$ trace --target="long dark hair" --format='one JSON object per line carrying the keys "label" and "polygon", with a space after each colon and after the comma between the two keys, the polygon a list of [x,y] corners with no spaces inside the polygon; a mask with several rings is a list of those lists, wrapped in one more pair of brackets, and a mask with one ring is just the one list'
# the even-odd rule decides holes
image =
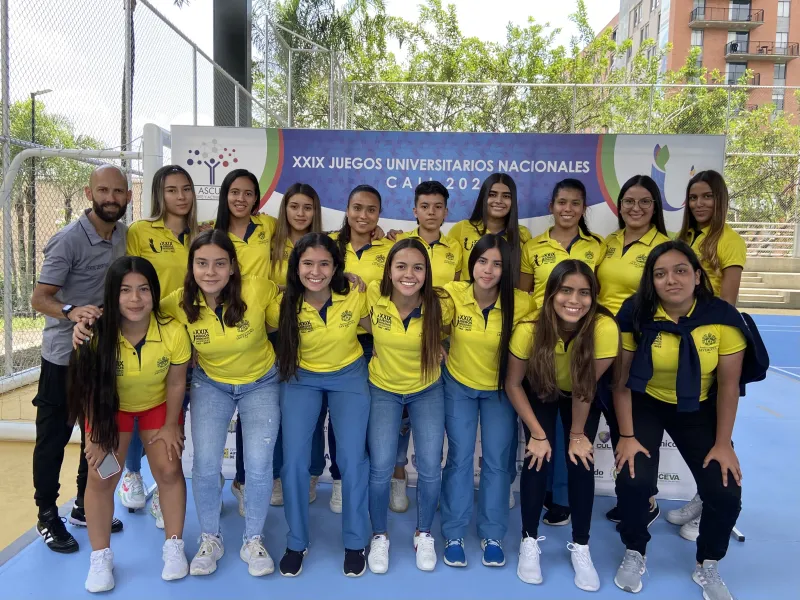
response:
{"label": "long dark hair", "polygon": [[663,215],[663,202],[660,190],[655,181],[650,177],[646,175],[635,175],[625,182],[618,195],[617,205],[616,203],[619,229],[624,229],[626,226],[622,216],[622,200],[631,187],[638,186],[646,189],[651,196],[653,201],[653,215],[652,213],[650,224],[655,226],[660,233],[666,236],[668,236]]}
{"label": "long dark hair", "polygon": [[115,451],[119,444],[119,432],[115,415],[119,410],[119,397],[117,391],[117,369],[120,359],[119,339],[123,317],[119,308],[121,287],[124,277],[130,273],[138,273],[144,276],[150,287],[154,314],[160,323],[164,322],[159,311],[160,285],[156,271],[148,260],[137,256],[123,256],[113,262],[106,273],[103,298],[104,313],[95,323],[93,328],[94,334],[90,343],[84,344],[72,353],[69,364],[67,394],[70,420],[86,419],[91,429],[90,440],[107,452]]}
{"label": "long dark hair", "polygon": [[578,224],[581,231],[588,237],[594,237],[602,243],[602,239],[598,238],[592,234],[585,219],[587,206],[587,191],[585,186],[580,180],[573,178],[567,178],[558,182],[554,187],[551,194],[551,198],[549,204],[551,211],[559,194],[563,190],[573,190],[580,193],[583,203],[584,212],[581,216]]}
{"label": "long dark hair", "polygon": [[240,177],[244,177],[248,179],[253,183],[255,190],[255,200],[250,214],[254,215],[258,213],[261,198],[259,182],[257,177],[251,172],[245,169],[235,169],[227,174],[220,187],[219,201],[217,215],[214,228],[227,232],[230,224],[230,211],[228,203],[228,197],[230,189],[234,181]]}
{"label": "long dark hair", "polygon": [[498,349],[498,397],[503,388],[508,364],[508,347],[513,331],[515,304],[515,291],[511,268],[511,247],[502,236],[494,234],[485,234],[474,246],[471,251],[468,263],[469,273],[469,281],[474,283],[474,268],[479,258],[487,251],[496,247],[500,252],[502,263],[502,274],[498,285],[499,289],[502,319],[500,342]]}
{"label": "long dark hair", "polygon": [[714,210],[707,235],[698,248],[701,257],[716,273],[720,266],[718,252],[718,244],[723,232],[729,207],[729,195],[726,183],[722,175],[713,169],[699,172],[689,180],[686,190],[685,205],[682,226],[677,238],[688,243],[690,232],[698,229],[698,224],[689,206],[689,199],[691,187],[698,182],[704,182],[708,184],[714,197]]}
{"label": "long dark hair", "polygon": [[393,246],[388,254],[380,287],[380,295],[391,297],[393,286],[391,278],[391,267],[398,252],[405,249],[416,249],[423,256],[426,270],[425,281],[420,290],[423,314],[423,325],[421,359],[421,371],[424,379],[430,379],[440,364],[440,354],[442,325],[442,313],[440,299],[446,292],[433,286],[430,260],[427,251],[417,238],[407,238],[398,242]]}
{"label": "long dark hair", "polygon": [[332,293],[346,295],[349,291],[349,285],[344,275],[344,260],[336,244],[327,234],[314,232],[306,234],[297,242],[290,255],[288,262],[286,285],[281,303],[279,322],[279,332],[277,346],[278,365],[281,379],[287,381],[296,374],[299,361],[300,336],[298,318],[303,303],[305,288],[300,279],[298,271],[300,260],[308,248],[321,247],[331,254],[334,270],[329,287]]}
{"label": "long dark hair", "polygon": [[514,280],[514,286],[518,283],[520,268],[521,245],[518,215],[517,187],[512,177],[504,173],[494,173],[486,178],[482,184],[471,215],[469,221],[481,237],[487,233],[487,206],[489,194],[493,185],[498,183],[506,185],[510,189],[511,199],[510,209],[505,219],[505,236],[511,248],[511,268]]}
{"label": "long dark hair", "polygon": [[[341,228],[338,233],[337,244],[343,258],[346,257],[347,246],[351,238],[351,230],[346,212],[345,214]],[[348,197],[347,207],[349,208],[350,203],[355,195],[362,192],[371,194],[377,198],[378,203],[379,214],[382,208],[382,199],[378,190],[371,185],[363,184],[355,187],[350,193]]]}
{"label": "long dark hair", "polygon": [[655,264],[659,257],[672,250],[675,250],[685,255],[694,272],[700,271],[700,283],[695,286],[694,295],[698,301],[711,301],[714,297],[713,289],[706,273],[702,267],[697,255],[689,245],[680,240],[671,240],[660,244],[651,251],[645,263],[639,287],[633,299],[633,313],[634,335],[635,341],[640,339],[642,329],[648,322],[652,321],[660,302],[659,298],[654,285],[654,272]]}
{"label": "long dark hair", "polygon": [[564,281],[570,275],[577,274],[585,277],[589,284],[592,303],[586,314],[579,322],[569,343],[572,348],[570,371],[573,397],[578,397],[585,402],[593,401],[596,390],[595,354],[594,333],[600,314],[613,319],[612,313],[597,303],[599,288],[597,280],[591,268],[580,260],[570,259],[560,262],[552,271],[547,282],[542,308],[536,325],[532,352],[528,367],[529,378],[534,392],[544,401],[555,401],[559,394],[555,364],[555,348],[559,339],[564,337],[564,331],[554,307],[554,300]]}
{"label": "long dark hair", "polygon": [[292,197],[299,194],[309,197],[312,201],[314,212],[308,231],[309,233],[322,231],[321,207],[319,197],[316,191],[311,185],[304,183],[295,183],[286,190],[280,206],[275,234],[272,241],[271,262],[273,270],[279,271],[284,259],[285,242],[289,237],[291,228],[288,221],[287,212],[287,206]]}
{"label": "long dark hair", "polygon": [[189,252],[187,273],[184,283],[184,292],[179,306],[185,313],[190,324],[196,322],[200,316],[200,309],[199,296],[201,292],[193,274],[193,264],[196,251],[200,248],[207,245],[216,245],[226,252],[229,258],[232,273],[227,284],[220,292],[216,299],[217,305],[226,305],[223,322],[226,327],[234,327],[240,323],[248,307],[242,297],[242,280],[234,246],[227,233],[220,229],[213,229],[202,233],[192,242]]}

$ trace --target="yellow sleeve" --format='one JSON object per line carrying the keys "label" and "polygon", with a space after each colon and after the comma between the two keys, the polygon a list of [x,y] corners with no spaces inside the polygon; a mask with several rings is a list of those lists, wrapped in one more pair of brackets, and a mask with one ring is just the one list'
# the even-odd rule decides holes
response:
{"label": "yellow sleeve", "polygon": [[349,293],[352,294],[356,294],[358,298],[358,303],[357,305],[359,309],[358,312],[360,318],[365,318],[369,316],[369,306],[367,302],[367,296],[366,292],[363,293],[356,290]]}
{"label": "yellow sleeve", "polygon": [[380,282],[376,280],[368,284],[366,292],[366,308],[368,314],[370,309],[377,302],[380,297]]}
{"label": "yellow sleeve", "polygon": [[595,359],[615,358],[619,352],[619,330],[615,321],[608,317],[601,315],[595,324],[594,338],[595,350]]}
{"label": "yellow sleeve", "polygon": [[595,273],[604,259],[608,248],[607,242],[605,241],[600,244],[598,259],[595,262],[595,268],[594,266]]}
{"label": "yellow sleeve", "polygon": [[519,232],[520,244],[523,245],[529,241],[532,237],[531,233],[527,227],[523,225],[519,225]]}
{"label": "yellow sleeve", "polygon": [[634,338],[634,334],[631,332],[622,332],[621,336],[622,338],[622,345],[623,349],[632,352],[636,351],[638,346]]}
{"label": "yellow sleeve", "polygon": [[139,221],[132,224],[127,233],[126,240],[126,254],[130,256],[141,256],[141,251],[139,245],[138,233],[139,227]]}
{"label": "yellow sleeve", "polygon": [[182,322],[184,321],[184,314],[179,305],[183,295],[183,288],[179,288],[162,299],[159,304],[160,310],[164,315]]}
{"label": "yellow sleeve", "polygon": [[269,327],[278,328],[279,324],[280,308],[283,296],[282,292],[268,304],[266,310],[266,322]]}
{"label": "yellow sleeve", "polygon": [[410,232],[403,232],[396,235],[395,241],[400,241],[409,237],[410,236]]}
{"label": "yellow sleeve", "polygon": [[263,213],[259,215],[259,216],[264,227],[270,240],[274,237],[277,227],[277,219],[270,215]]}
{"label": "yellow sleeve", "polygon": [[744,268],[746,261],[746,245],[742,237],[736,232],[731,229],[726,229],[719,242],[717,248],[720,266],[720,270],[733,266],[738,266]]}
{"label": "yellow sleeve", "polygon": [[447,235],[454,239],[460,246],[461,244],[460,238],[462,237],[462,231],[463,225],[466,221],[459,221],[448,231]]}
{"label": "yellow sleeve", "polygon": [[173,321],[169,325],[171,340],[171,353],[170,360],[171,364],[179,365],[188,362],[191,358],[192,346],[188,334],[184,326],[180,325],[177,321]]}
{"label": "yellow sleeve", "polygon": [[276,283],[269,279],[258,277],[252,277],[243,281],[244,285],[250,284],[252,291],[251,297],[257,300],[264,307],[265,322],[272,326],[277,326],[277,319],[274,325],[270,319],[269,310],[271,305],[277,301],[279,303],[281,292]]}
{"label": "yellow sleeve", "polygon": [[527,274],[531,275],[534,273],[533,268],[531,257],[532,251],[532,245],[529,241],[524,244],[521,253],[521,272]]}
{"label": "yellow sleeve", "polygon": [[[452,249],[454,256],[454,260],[456,265],[458,265],[455,272],[460,272],[463,258],[463,249],[456,238],[452,238],[454,242]],[[461,280],[469,279],[469,277],[464,277],[462,273]]]}
{"label": "yellow sleeve", "polygon": [[455,312],[454,302],[449,293],[445,293],[439,298],[440,300],[442,315],[442,325],[446,327],[452,323],[454,318]]}
{"label": "yellow sleeve", "polygon": [[529,360],[531,356],[535,326],[533,319],[534,314],[530,314],[522,321],[517,324],[514,328],[509,345],[509,350],[513,355],[522,360]]}
{"label": "yellow sleeve", "polygon": [[745,338],[741,331],[736,327],[722,325],[720,329],[719,355],[728,355],[737,353],[743,350],[748,346]]}

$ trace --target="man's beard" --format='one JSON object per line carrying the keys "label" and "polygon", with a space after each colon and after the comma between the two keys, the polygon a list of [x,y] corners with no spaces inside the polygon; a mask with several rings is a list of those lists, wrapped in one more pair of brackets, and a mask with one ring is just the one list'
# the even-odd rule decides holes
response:
{"label": "man's beard", "polygon": [[[112,204],[108,204],[104,206],[99,205],[96,201],[92,200],[92,207],[95,214],[103,221],[107,223],[115,223],[123,217],[126,211],[126,206],[122,207]],[[117,209],[115,213],[111,214],[107,211],[114,208]]]}

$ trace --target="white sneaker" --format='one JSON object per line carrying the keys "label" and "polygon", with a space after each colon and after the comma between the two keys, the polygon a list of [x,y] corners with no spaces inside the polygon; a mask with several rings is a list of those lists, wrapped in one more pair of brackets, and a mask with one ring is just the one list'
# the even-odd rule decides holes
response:
{"label": "white sneaker", "polygon": [[390,542],[386,534],[374,535],[370,543],[370,548],[368,558],[368,565],[372,573],[377,574],[383,574],[388,571],[389,561],[389,552]]}
{"label": "white sneaker", "polygon": [[574,583],[580,589],[586,591],[597,591],[600,587],[600,580],[592,561],[588,545],[582,545],[570,542],[567,546],[571,553],[571,561],[575,572]]}
{"label": "white sneaker", "polygon": [[261,536],[255,536],[244,542],[240,550],[240,558],[248,564],[248,571],[251,576],[258,577],[270,574],[274,572],[274,564],[273,560],[265,548]]}
{"label": "white sneaker", "polygon": [[282,486],[281,479],[279,478],[273,480],[273,488],[270,503],[271,506],[283,506],[284,503]]}
{"label": "white sneaker", "polygon": [[153,495],[151,503],[149,513],[155,518],[156,522],[156,527],[163,530],[165,526],[163,516],[160,505],[160,496],[157,488]]}
{"label": "white sneaker", "polygon": [[238,512],[241,517],[245,517],[244,492],[245,488],[245,484],[240,484],[234,479],[231,484],[231,491],[237,500],[238,504]]}
{"label": "white sneaker", "polygon": [[319,478],[318,476],[313,476],[310,478],[309,499],[309,504],[313,503],[317,497],[317,486]]}
{"label": "white sneaker", "polygon": [[434,537],[429,533],[415,533],[414,540],[414,547],[416,551],[416,564],[417,568],[423,571],[433,571],[437,561],[437,556],[435,550],[435,544]]}
{"label": "white sneaker", "polygon": [[135,510],[140,509],[145,507],[146,503],[143,480],[141,474],[128,471],[124,474],[118,493],[122,504],[127,508]]}
{"label": "white sneaker", "polygon": [[514,494],[512,489],[512,491],[510,491],[509,502],[509,509],[513,509],[514,508],[516,503]]}
{"label": "white sneaker", "polygon": [[213,573],[217,567],[217,562],[224,554],[224,548],[222,536],[202,533],[200,547],[197,553],[193,559],[190,566],[190,574],[194,576],[209,575]]}
{"label": "white sneaker", "polygon": [[113,551],[109,548],[91,552],[90,561],[90,569],[85,584],[85,589],[90,592],[94,593],[108,591],[114,588],[115,584],[113,573]]}
{"label": "white sneaker", "polygon": [[407,496],[407,474],[403,479],[391,478],[391,487],[389,507],[390,510],[396,513],[402,513],[408,510],[409,504],[409,500]]}
{"label": "white sneaker", "polygon": [[519,559],[517,573],[519,579],[526,583],[533,584],[541,584],[543,579],[541,574],[540,559],[541,550],[539,547],[539,542],[544,541],[546,536],[540,536],[539,538],[525,537],[521,541],[519,553]]}
{"label": "white sneaker", "polygon": [[334,480],[332,487],[332,493],[331,498],[329,503],[330,509],[334,513],[338,514],[342,513],[342,484],[341,480]]}
{"label": "white sneaker", "polygon": [[701,517],[697,515],[697,517],[688,522],[681,526],[679,533],[681,537],[691,542],[695,542],[699,536],[699,529]]}
{"label": "white sneaker", "polygon": [[668,511],[666,518],[667,522],[677,525],[683,525],[700,516],[702,509],[702,501],[697,493],[691,500],[680,508]]}
{"label": "white sneaker", "polygon": [[162,548],[162,558],[164,562],[164,566],[162,570],[162,579],[168,581],[181,579],[187,576],[189,572],[189,566],[185,554],[185,548],[184,541],[174,536],[165,541]]}

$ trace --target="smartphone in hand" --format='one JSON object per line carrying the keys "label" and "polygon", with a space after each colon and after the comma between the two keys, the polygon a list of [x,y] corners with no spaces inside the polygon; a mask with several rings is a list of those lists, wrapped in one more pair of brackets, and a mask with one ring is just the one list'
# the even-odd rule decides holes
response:
{"label": "smartphone in hand", "polygon": [[121,471],[121,467],[114,453],[113,452],[109,452],[97,468],[97,471],[101,478],[105,480],[112,477]]}

